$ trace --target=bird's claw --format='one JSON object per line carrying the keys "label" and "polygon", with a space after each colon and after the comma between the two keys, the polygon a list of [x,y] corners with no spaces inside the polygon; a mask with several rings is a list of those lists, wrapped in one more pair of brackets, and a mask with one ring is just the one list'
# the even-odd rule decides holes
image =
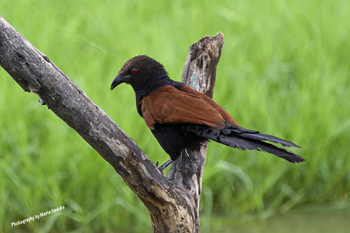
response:
{"label": "bird's claw", "polygon": [[156,164],[156,165],[161,172],[163,173],[164,169],[168,167],[173,161],[174,160],[170,159],[165,162],[165,163],[158,167],[158,160]]}

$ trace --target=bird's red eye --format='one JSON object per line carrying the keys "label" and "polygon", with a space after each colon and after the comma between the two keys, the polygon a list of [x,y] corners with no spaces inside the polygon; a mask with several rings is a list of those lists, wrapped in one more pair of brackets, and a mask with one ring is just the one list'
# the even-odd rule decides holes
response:
{"label": "bird's red eye", "polygon": [[138,70],[137,72],[137,69],[133,69],[132,72],[132,74],[137,74]]}

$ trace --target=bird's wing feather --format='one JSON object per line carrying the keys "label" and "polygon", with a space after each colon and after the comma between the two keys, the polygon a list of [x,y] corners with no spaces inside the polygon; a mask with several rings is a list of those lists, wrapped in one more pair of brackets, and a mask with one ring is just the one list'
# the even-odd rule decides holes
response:
{"label": "bird's wing feather", "polygon": [[217,110],[225,121],[225,122],[235,126],[240,127],[240,125],[234,120],[230,114],[226,111],[218,104],[216,102],[206,95],[191,88],[185,85],[184,85],[179,89],[182,91],[192,94],[205,101]]}
{"label": "bird's wing feather", "polygon": [[217,109],[202,98],[192,93],[177,89],[175,86],[167,85],[158,88],[145,97],[141,101],[141,108],[144,120],[150,129],[154,129],[154,123],[163,124],[203,124],[214,128],[221,129],[225,127],[225,120]]}

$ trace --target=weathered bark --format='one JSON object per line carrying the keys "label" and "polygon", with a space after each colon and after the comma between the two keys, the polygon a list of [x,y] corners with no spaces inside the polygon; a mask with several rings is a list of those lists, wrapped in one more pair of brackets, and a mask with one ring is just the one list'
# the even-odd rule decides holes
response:
{"label": "weathered bark", "polygon": [[[72,82],[50,59],[31,44],[0,16],[0,64],[25,91],[36,93],[48,107],[52,111],[69,125],[107,161],[111,164],[124,181],[146,206],[150,215],[154,232],[200,232],[198,210],[202,178],[206,154],[206,146],[202,146],[201,153],[188,151],[190,158],[185,155],[174,163],[169,174],[169,179],[163,175],[155,165],[123,130],[116,125],[107,114],[90,100],[83,91]],[[190,51],[186,61],[183,77],[183,81],[192,87],[211,96],[214,88],[216,66],[220,57],[223,40],[222,32],[215,37],[205,37],[190,47]]]}
{"label": "weathered bark", "polygon": [[[216,68],[220,58],[223,44],[224,42],[223,35],[220,31],[215,37],[207,36],[190,46],[190,49],[186,59],[185,65],[182,77],[182,82],[194,89],[203,93],[212,98],[216,77]],[[207,142],[200,146],[201,147],[200,151],[183,151],[181,157],[177,160],[173,162],[169,174],[169,179],[173,180],[176,186],[180,187],[184,190],[188,190],[193,198],[194,203],[192,203],[194,213],[196,217],[196,224],[199,230],[199,204],[202,187],[202,180],[206,158]]]}

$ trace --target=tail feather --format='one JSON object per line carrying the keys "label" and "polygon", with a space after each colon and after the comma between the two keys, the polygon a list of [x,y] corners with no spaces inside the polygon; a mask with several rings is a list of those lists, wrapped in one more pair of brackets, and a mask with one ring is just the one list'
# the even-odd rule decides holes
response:
{"label": "tail feather", "polygon": [[248,130],[246,129],[228,124],[227,123],[225,128],[221,130],[212,129],[212,128],[195,127],[191,127],[191,131],[197,134],[198,136],[206,138],[234,148],[238,148],[244,150],[255,150],[264,151],[273,154],[290,162],[295,163],[303,162],[305,160],[303,158],[293,153],[286,150],[265,142],[268,141],[281,144],[282,146],[291,147],[295,147],[299,148],[301,147],[293,143],[276,137],[271,135],[261,134],[257,131]]}
{"label": "tail feather", "polygon": [[257,131],[249,130],[228,124],[226,124],[226,126],[222,131],[222,133],[228,136],[238,134],[240,137],[245,138],[251,139],[264,141],[268,141],[281,144],[282,146],[291,147],[295,147],[299,148],[301,147],[289,141],[270,135],[262,134]]}

